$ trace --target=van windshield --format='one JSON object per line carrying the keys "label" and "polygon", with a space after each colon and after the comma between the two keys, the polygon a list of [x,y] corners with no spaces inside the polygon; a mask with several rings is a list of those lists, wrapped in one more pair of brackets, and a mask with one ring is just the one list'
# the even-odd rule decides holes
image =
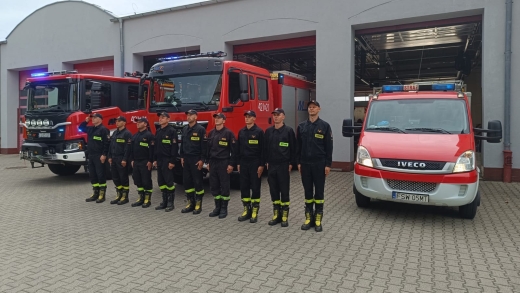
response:
{"label": "van windshield", "polygon": [[467,134],[470,130],[465,101],[461,99],[432,99],[424,98],[422,99],[390,100],[373,100],[370,105],[365,130],[368,131],[389,131],[403,133],[432,133],[455,134]]}

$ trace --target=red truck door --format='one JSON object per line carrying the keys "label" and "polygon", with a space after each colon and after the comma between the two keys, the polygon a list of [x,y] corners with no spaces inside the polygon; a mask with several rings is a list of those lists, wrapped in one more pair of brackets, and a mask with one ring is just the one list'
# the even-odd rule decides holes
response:
{"label": "red truck door", "polygon": [[256,124],[265,131],[269,127],[273,124],[271,112],[275,109],[274,104],[273,90],[270,86],[270,81],[267,77],[261,76],[257,76],[253,79],[255,79],[255,109],[253,109],[257,115]]}

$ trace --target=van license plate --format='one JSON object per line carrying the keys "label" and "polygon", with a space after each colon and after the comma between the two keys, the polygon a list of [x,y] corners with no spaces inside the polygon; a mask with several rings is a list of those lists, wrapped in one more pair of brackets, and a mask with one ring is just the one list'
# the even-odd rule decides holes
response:
{"label": "van license plate", "polygon": [[407,193],[393,192],[392,194],[392,198],[398,200],[408,201],[423,202],[429,202],[429,197],[428,195],[420,194],[411,194]]}
{"label": "van license plate", "polygon": [[39,138],[49,138],[51,137],[51,133],[39,133]]}

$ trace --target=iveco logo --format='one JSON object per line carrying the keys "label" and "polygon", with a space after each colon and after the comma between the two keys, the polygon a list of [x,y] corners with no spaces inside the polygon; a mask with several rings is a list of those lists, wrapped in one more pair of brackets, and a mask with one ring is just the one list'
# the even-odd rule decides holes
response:
{"label": "iveco logo", "polygon": [[426,163],[412,162],[408,162],[398,161],[398,167],[411,168],[424,168],[426,167]]}

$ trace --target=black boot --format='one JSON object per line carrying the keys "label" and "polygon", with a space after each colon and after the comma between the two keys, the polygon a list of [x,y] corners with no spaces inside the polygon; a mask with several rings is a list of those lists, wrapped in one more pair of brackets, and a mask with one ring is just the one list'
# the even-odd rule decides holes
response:
{"label": "black boot", "polygon": [[110,201],[110,204],[117,204],[120,200],[122,196],[122,190],[116,188],[116,198],[114,200]]}
{"label": "black boot", "polygon": [[162,191],[162,201],[159,205],[159,206],[156,207],[155,210],[161,210],[166,208],[168,200],[168,195],[167,191]]}
{"label": "black boot", "polygon": [[248,202],[243,202],[244,210],[242,214],[238,217],[238,221],[242,222],[243,221],[250,219],[251,217],[252,210],[251,209],[251,204]]}
{"label": "black boot", "polygon": [[133,207],[142,206],[144,202],[144,191],[138,191],[138,195],[139,197],[137,201],[131,205]]}
{"label": "black boot", "polygon": [[201,195],[196,195],[195,207],[193,211],[193,214],[200,214],[202,210],[202,200],[203,196]]}
{"label": "black boot", "polygon": [[97,201],[96,199],[96,203],[101,203],[105,201],[106,191],[106,187],[101,187],[99,191],[99,195]]}
{"label": "black boot", "polygon": [[142,206],[142,208],[148,208],[151,204],[151,198],[152,192],[146,191],[145,190],[144,197],[144,202]]}
{"label": "black boot", "polygon": [[288,222],[289,210],[289,206],[284,206],[282,209],[282,213],[281,226],[284,227],[288,227]]}
{"label": "black boot", "polygon": [[165,210],[167,212],[169,212],[173,210],[174,209],[174,205],[175,191],[173,190],[174,191],[170,191],[167,196],[168,201],[167,202],[167,206]]}
{"label": "black boot", "polygon": [[280,208],[282,207],[278,204],[273,204],[273,216],[272,220],[271,220],[267,223],[271,226],[275,225],[281,222],[281,211]]}
{"label": "black boot", "polygon": [[95,201],[98,199],[99,195],[99,187],[93,187],[93,193],[90,197],[86,199],[86,202],[90,202]]}
{"label": "black boot", "polygon": [[253,203],[252,206],[252,211],[250,221],[250,223],[256,223],[258,219],[257,219],[259,208],[259,203]]}
{"label": "black boot", "polygon": [[181,213],[188,213],[193,211],[195,207],[195,203],[194,196],[193,194],[188,194],[190,195],[186,195],[187,200],[186,207],[181,210]]}
{"label": "black boot", "polygon": [[219,219],[223,219],[227,217],[228,213],[228,206],[229,200],[222,200],[221,208],[220,210]]}
{"label": "black boot", "polygon": [[215,199],[215,207],[213,211],[209,214],[209,217],[215,217],[220,215],[221,206],[222,204],[222,200],[220,199]]}
{"label": "black boot", "polygon": [[123,205],[129,202],[128,196],[129,190],[127,189],[123,189],[121,192],[122,195],[120,201],[116,204],[120,205]]}
{"label": "black boot", "polygon": [[301,227],[301,230],[309,230],[310,228],[314,226],[315,222],[314,221],[314,213],[312,207],[306,206],[305,209],[305,215],[306,219],[304,223]]}
{"label": "black boot", "polygon": [[320,232],[323,231],[323,227],[321,225],[321,221],[323,221],[323,204],[318,205],[317,203],[316,206],[316,210],[315,221],[315,225],[314,229],[316,232]]}

